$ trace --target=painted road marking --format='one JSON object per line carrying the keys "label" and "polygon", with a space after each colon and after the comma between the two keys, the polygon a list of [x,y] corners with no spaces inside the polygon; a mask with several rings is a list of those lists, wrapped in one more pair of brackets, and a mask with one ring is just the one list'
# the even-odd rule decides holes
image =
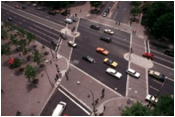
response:
{"label": "painted road marking", "polygon": [[113,21],[118,13],[117,11],[113,19]]}
{"label": "painted road marking", "polygon": [[160,91],[158,89],[151,86],[148,86],[151,88],[157,91]]}
{"label": "painted road marking", "polygon": [[[68,98],[75,104],[85,112],[89,115],[91,114],[84,108],[79,104],[76,102],[69,96],[59,88],[57,89]],[[91,110],[91,109],[90,108],[90,110]]]}
{"label": "painted road marking", "polygon": [[123,96],[119,93],[115,91],[101,82],[96,79],[90,75],[79,68],[74,65],[70,63],[70,65],[83,73],[88,76],[92,79],[96,81],[97,82],[111,91],[119,96],[121,96],[121,97]]}
{"label": "painted road marking", "polygon": [[171,70],[174,71],[174,69],[169,67],[157,62],[154,61],[152,62],[162,66]]}
{"label": "painted road marking", "polygon": [[164,83],[161,83],[161,82],[154,79],[152,80],[157,83],[162,85]]}
{"label": "painted road marking", "polygon": [[60,35],[56,35],[56,34],[44,29],[44,28],[41,27],[34,24],[33,23],[34,26],[40,29],[52,34],[53,35],[58,36]]}
{"label": "painted road marking", "polygon": [[147,96],[149,91],[147,90],[149,90],[148,85],[148,69],[145,69],[146,82],[146,94]]}
{"label": "painted road marking", "polygon": [[31,27],[28,27],[31,29],[43,35],[52,39],[53,40],[58,40],[54,38],[47,35],[46,34],[39,31]]}
{"label": "painted road marking", "polygon": [[175,64],[173,62],[166,60],[157,56],[154,57],[157,58],[167,62],[171,64]]}

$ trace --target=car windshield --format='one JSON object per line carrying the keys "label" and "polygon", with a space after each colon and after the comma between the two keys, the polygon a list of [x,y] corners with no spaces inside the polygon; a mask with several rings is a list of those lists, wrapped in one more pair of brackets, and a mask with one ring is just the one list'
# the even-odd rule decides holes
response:
{"label": "car windshield", "polygon": [[113,61],[109,59],[107,62],[110,63],[114,62]]}

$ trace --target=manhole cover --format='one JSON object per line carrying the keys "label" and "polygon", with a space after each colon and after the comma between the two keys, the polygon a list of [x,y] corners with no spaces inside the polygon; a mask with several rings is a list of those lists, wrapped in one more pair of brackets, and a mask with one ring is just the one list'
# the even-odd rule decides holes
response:
{"label": "manhole cover", "polygon": [[74,64],[78,64],[79,62],[79,60],[74,60],[73,62]]}

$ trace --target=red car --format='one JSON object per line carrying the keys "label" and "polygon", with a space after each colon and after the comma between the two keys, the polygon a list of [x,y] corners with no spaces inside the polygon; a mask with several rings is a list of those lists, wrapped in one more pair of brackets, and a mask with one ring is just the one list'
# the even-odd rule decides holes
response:
{"label": "red car", "polygon": [[142,56],[145,57],[153,59],[154,55],[151,53],[144,52]]}
{"label": "red car", "polygon": [[102,54],[107,55],[109,54],[109,52],[103,48],[99,47],[95,50],[98,52]]}

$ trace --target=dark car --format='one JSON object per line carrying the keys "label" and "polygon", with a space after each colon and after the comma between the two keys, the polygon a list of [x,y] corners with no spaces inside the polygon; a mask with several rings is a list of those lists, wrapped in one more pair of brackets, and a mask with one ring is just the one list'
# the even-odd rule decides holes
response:
{"label": "dark car", "polygon": [[25,9],[26,9],[26,6],[23,6],[20,8]]}
{"label": "dark car", "polygon": [[107,13],[109,13],[109,8],[108,8],[104,11]]}
{"label": "dark car", "polygon": [[78,19],[75,17],[73,16],[69,19],[72,19],[73,22],[77,22]]}
{"label": "dark car", "polygon": [[60,35],[61,37],[62,38],[65,40],[68,39],[67,35],[63,33]]}
{"label": "dark car", "polygon": [[49,11],[48,13],[51,15],[56,15],[56,12],[54,11]]}
{"label": "dark car", "polygon": [[14,20],[10,17],[8,17],[8,21],[12,21]]}
{"label": "dark car", "polygon": [[61,15],[66,16],[71,13],[65,11],[61,13]]}
{"label": "dark car", "polygon": [[106,42],[110,43],[112,41],[110,37],[107,37],[101,36],[100,39]]}
{"label": "dark car", "polygon": [[165,54],[169,56],[174,57],[174,50],[165,50],[164,53]]}
{"label": "dark car", "polygon": [[84,56],[81,58],[91,63],[95,62],[95,61],[92,57],[88,56]]}
{"label": "dark car", "polygon": [[91,25],[90,28],[97,30],[100,30],[100,26],[95,25]]}

